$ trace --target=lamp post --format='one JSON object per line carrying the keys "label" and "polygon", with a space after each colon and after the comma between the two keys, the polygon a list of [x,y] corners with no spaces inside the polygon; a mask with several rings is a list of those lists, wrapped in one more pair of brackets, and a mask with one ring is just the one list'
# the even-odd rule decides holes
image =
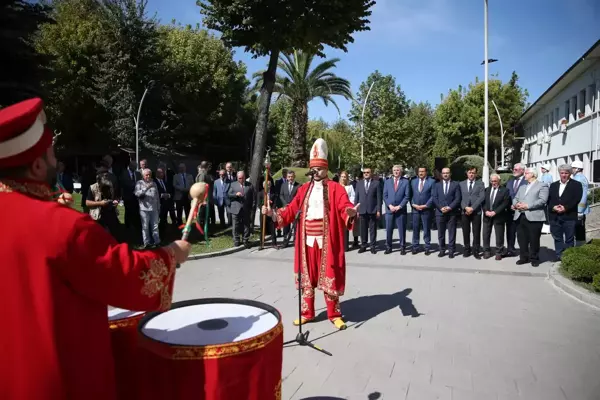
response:
{"label": "lamp post", "polygon": [[150,81],[149,81],[146,87],[140,102],[138,109],[137,118],[134,118],[136,133],[136,168],[139,168],[139,123],[142,106],[146,95],[149,90],[151,89],[155,82],[156,81],[152,80]]}
{"label": "lamp post", "polygon": [[503,168],[505,165],[505,156],[504,141],[504,137],[505,131],[504,133],[503,126],[501,116],[499,112],[499,110],[493,99],[491,101],[497,113],[499,119],[501,135],[501,167]]}
{"label": "lamp post", "polygon": [[367,102],[372,89],[375,83],[375,81],[373,81],[370,86],[366,96],[363,102],[362,108],[361,119],[361,171],[365,170],[364,169],[364,115],[366,107]]}
{"label": "lamp post", "polygon": [[489,121],[488,110],[488,66],[489,62],[488,55],[488,0],[484,0],[484,76],[484,121],[484,162],[482,174],[482,179],[485,187],[489,187],[488,148]]}

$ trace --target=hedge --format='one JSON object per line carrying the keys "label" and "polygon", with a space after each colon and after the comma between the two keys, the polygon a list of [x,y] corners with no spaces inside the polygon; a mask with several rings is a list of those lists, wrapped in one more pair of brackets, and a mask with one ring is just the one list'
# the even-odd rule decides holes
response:
{"label": "hedge", "polygon": [[596,274],[593,278],[592,286],[596,292],[597,291],[600,292],[600,273],[598,274]]}
{"label": "hedge", "polygon": [[595,243],[593,244],[588,244],[578,247],[570,248],[564,251],[561,264],[566,275],[574,280],[589,283],[591,283],[596,275],[600,274],[600,245]]}
{"label": "hedge", "polygon": [[[466,174],[468,169],[473,167],[477,167],[478,176],[481,177],[483,170],[484,161],[483,157],[476,155],[468,155],[466,156],[461,156],[454,160],[450,166],[451,171],[453,180],[460,181],[467,179],[467,175]],[[493,168],[491,166],[488,161],[488,165],[490,172],[490,174],[494,172]]]}

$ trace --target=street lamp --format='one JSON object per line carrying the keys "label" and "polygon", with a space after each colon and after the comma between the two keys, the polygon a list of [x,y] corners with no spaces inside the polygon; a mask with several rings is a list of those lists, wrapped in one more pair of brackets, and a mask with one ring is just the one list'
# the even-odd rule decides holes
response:
{"label": "street lamp", "polygon": [[497,113],[499,119],[501,135],[501,167],[505,167],[505,158],[504,139],[505,131],[503,130],[503,126],[501,117],[498,108],[495,103],[493,99],[492,98],[492,103]]}
{"label": "street lamp", "polygon": [[368,98],[375,83],[375,81],[373,81],[370,86],[366,96],[363,102],[362,108],[361,119],[361,171],[365,170],[364,169],[364,115]]}
{"label": "street lamp", "polygon": [[484,162],[482,174],[482,179],[485,187],[489,187],[488,148],[489,121],[488,110],[488,67],[489,63],[488,52],[488,0],[484,0],[484,76],[485,74],[484,83],[484,120],[485,118],[484,127]]}
{"label": "street lamp", "polygon": [[149,90],[151,89],[155,82],[156,81],[152,80],[150,81],[149,81],[146,87],[140,102],[138,109],[137,118],[134,118],[136,133],[136,152],[135,150],[136,156],[136,168],[139,168],[139,125],[140,115],[143,103],[146,95]]}

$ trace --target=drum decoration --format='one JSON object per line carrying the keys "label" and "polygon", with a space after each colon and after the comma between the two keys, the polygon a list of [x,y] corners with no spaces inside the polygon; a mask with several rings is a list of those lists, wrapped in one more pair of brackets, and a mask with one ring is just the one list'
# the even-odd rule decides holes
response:
{"label": "drum decoration", "polygon": [[137,331],[138,325],[146,312],[137,312],[116,308],[112,308],[108,310],[108,320],[114,362],[115,378],[118,399],[129,400],[136,398],[139,386],[143,384],[143,375],[141,367],[144,363],[141,357],[141,350],[138,345],[138,335]]}
{"label": "drum decoration", "polygon": [[140,398],[148,399],[197,400],[281,400],[281,375],[283,352],[283,327],[280,313],[273,307],[256,301],[215,298],[174,303],[169,311],[148,313],[141,321],[138,328],[141,347],[147,350],[147,380]]}

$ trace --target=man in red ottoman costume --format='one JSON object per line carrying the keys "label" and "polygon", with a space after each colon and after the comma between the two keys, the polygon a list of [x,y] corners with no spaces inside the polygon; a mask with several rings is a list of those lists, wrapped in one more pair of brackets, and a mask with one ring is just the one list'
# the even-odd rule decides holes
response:
{"label": "man in red ottoman costume", "polygon": [[142,252],[134,251],[125,244],[119,244],[98,224],[87,215],[60,204],[67,199],[55,201],[53,185],[56,175],[56,160],[53,148],[53,134],[46,124],[42,100],[31,99],[0,110],[0,220],[4,229],[0,243],[0,290],[5,302],[0,315],[2,326],[0,333],[0,397],[4,399],[91,399],[114,400],[116,396],[112,354],[108,326],[107,305],[140,311],[163,310],[170,308],[176,264],[186,259],[190,249],[189,244],[179,241],[160,249]]}
{"label": "man in red ottoman costume", "polygon": [[314,296],[316,287],[324,292],[328,318],[340,330],[345,329],[346,325],[342,318],[339,301],[339,297],[344,294],[346,269],[345,264],[344,229],[352,229],[358,206],[353,207],[343,186],[328,179],[327,143],[322,139],[317,139],[310,152],[310,167],[315,180],[300,187],[292,202],[285,207],[277,209],[275,213],[269,208],[262,206],[262,212],[272,217],[279,229],[293,222],[298,211],[302,210],[296,231],[294,268],[297,275],[298,268],[302,268],[302,318],[294,321],[294,325],[305,324],[315,319]]}

